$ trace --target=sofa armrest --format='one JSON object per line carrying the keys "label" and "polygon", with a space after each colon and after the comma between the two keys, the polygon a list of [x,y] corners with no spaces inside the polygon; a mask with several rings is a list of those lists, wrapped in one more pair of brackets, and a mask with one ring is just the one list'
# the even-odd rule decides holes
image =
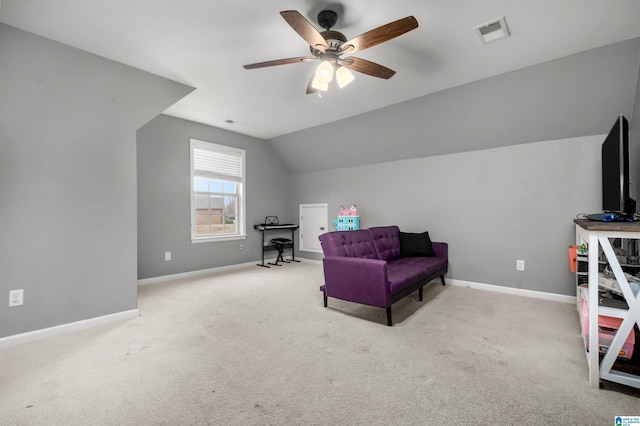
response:
{"label": "sofa armrest", "polygon": [[448,259],[448,243],[442,242],[432,242],[432,245],[436,256],[438,257],[442,257]]}
{"label": "sofa armrest", "polygon": [[333,256],[324,256],[323,263],[325,282],[325,292],[327,296],[371,306],[388,307],[391,303],[391,297],[388,279],[387,262],[382,260],[351,257]]}

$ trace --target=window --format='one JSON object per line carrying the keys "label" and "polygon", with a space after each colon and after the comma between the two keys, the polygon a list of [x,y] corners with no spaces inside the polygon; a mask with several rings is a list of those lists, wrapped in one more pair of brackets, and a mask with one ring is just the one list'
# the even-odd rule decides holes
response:
{"label": "window", "polygon": [[194,242],[230,239],[245,238],[245,204],[244,200],[245,182],[244,170],[245,166],[245,154],[244,150],[192,139],[190,148],[191,156],[191,238]]}

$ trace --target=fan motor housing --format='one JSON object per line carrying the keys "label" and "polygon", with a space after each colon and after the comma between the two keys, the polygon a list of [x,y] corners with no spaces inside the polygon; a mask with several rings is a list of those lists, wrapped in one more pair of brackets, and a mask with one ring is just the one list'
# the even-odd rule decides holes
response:
{"label": "fan motor housing", "polygon": [[341,44],[347,41],[346,37],[340,32],[331,30],[329,30],[321,32],[321,34],[325,39],[328,42],[340,42],[340,45]]}
{"label": "fan motor housing", "polygon": [[332,10],[324,10],[320,12],[317,17],[317,20],[321,28],[328,30],[336,24],[338,16],[336,12]]}
{"label": "fan motor housing", "polygon": [[[320,33],[326,41],[328,46],[327,51],[330,52],[339,52],[341,47],[347,40],[345,36],[341,32],[329,30]],[[318,56],[322,55],[322,52],[310,46],[310,51],[314,56]]]}

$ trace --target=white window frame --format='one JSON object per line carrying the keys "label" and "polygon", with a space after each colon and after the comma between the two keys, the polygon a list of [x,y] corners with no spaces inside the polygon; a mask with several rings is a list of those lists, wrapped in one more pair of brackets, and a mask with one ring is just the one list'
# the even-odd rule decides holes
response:
{"label": "white window frame", "polygon": [[[246,195],[246,151],[242,149],[213,143],[195,139],[190,139],[190,214],[191,242],[195,243],[221,241],[244,239],[247,237],[246,232]],[[238,185],[238,202],[236,216],[237,232],[233,234],[198,236],[196,233],[196,193],[194,185],[196,176],[204,176],[196,171],[194,167],[194,149],[200,149],[220,153],[229,154],[241,159],[241,177],[234,180]],[[224,172],[216,177],[224,180]]]}

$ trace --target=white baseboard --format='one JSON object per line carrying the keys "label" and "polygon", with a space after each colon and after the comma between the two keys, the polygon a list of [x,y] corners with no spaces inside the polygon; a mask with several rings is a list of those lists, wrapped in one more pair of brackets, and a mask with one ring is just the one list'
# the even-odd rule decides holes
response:
{"label": "white baseboard", "polygon": [[260,263],[260,260],[241,264],[231,265],[187,272],[142,279],[137,280],[138,286],[148,285],[189,278],[196,277],[213,273],[244,268],[248,266],[254,266]]}
{"label": "white baseboard", "polygon": [[[139,309],[125,311],[75,322],[0,338],[0,349],[27,343],[47,338],[61,335],[115,322],[129,320],[139,316]],[[453,279],[446,279],[446,283],[450,285],[516,295],[566,303],[576,303],[575,296],[564,295],[493,285]],[[232,265],[208,269],[138,280],[138,286],[153,284],[209,274],[215,272],[227,271],[255,265],[259,262],[250,262],[242,264]],[[301,262],[321,265],[323,261],[303,258],[296,258]]]}
{"label": "white baseboard", "polygon": [[[175,274],[161,276],[143,279],[138,280],[138,286],[142,286],[167,282],[182,279],[191,278],[214,273],[244,268],[250,266],[255,266],[261,264],[261,260],[251,262],[224,266]],[[296,260],[306,263],[312,263],[322,265],[322,261],[296,257]]]}
{"label": "white baseboard", "polygon": [[472,282],[452,279],[446,279],[445,281],[449,284],[456,286],[483,290],[528,297],[566,303],[576,303],[576,296],[563,295],[552,293],[521,289],[495,285]]}
{"label": "white baseboard", "polygon": [[61,325],[0,338],[0,349],[23,344],[61,335],[79,331],[106,324],[133,319],[139,317],[139,309],[132,309],[134,310],[125,311],[84,320]]}

